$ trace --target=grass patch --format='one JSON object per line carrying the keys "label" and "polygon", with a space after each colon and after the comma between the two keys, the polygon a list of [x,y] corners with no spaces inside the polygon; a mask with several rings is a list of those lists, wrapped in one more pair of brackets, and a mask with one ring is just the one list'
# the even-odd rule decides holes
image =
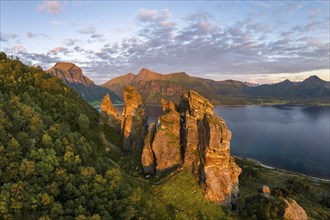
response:
{"label": "grass patch", "polygon": [[101,105],[102,101],[103,100],[96,100],[92,101],[89,101],[88,104],[89,104],[93,107],[96,108],[96,107]]}
{"label": "grass patch", "polygon": [[187,170],[183,170],[169,178],[165,181],[158,185],[154,185],[150,188],[150,192],[160,201],[164,204],[173,216],[170,216],[174,219],[233,219],[232,215],[228,209],[221,207],[217,204],[213,202],[205,200],[197,182],[191,172]]}

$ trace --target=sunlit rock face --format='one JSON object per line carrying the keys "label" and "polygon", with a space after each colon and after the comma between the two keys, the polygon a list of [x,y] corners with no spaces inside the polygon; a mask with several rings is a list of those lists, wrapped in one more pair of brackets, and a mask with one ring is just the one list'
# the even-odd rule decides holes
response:
{"label": "sunlit rock face", "polygon": [[180,114],[176,111],[174,102],[162,100],[162,105],[163,113],[158,119],[158,127],[154,139],[152,143],[152,147],[156,158],[156,172],[160,173],[179,165],[181,161],[181,156],[180,133]]}
{"label": "sunlit rock face", "polygon": [[100,124],[106,124],[114,128],[119,131],[120,129],[120,120],[118,114],[111,101],[109,93],[108,95],[107,93],[104,97],[102,102],[100,106],[101,113],[100,116]]}
{"label": "sunlit rock face", "polygon": [[223,120],[214,113],[214,106],[206,99],[194,91],[190,91],[187,95],[182,97],[181,101],[181,105],[185,113],[185,130],[186,144],[184,161],[184,165],[190,167],[198,180],[206,198],[220,204],[231,205],[238,196],[238,177],[242,170],[235,164],[234,160],[230,155],[230,148],[231,132]]}
{"label": "sunlit rock face", "polygon": [[121,117],[121,121],[122,141],[124,151],[129,151],[142,150],[144,144],[144,140],[148,131],[148,126],[147,117],[145,113],[145,105],[140,94],[131,86],[129,85],[124,88],[124,107],[122,111]]}
{"label": "sunlit rock face", "polygon": [[149,131],[145,139],[144,145],[142,153],[141,163],[143,168],[143,171],[147,174],[151,174],[155,172],[155,168],[156,162],[154,153],[151,145],[152,145],[153,140],[156,132],[156,122],[152,122],[150,125]]}
{"label": "sunlit rock face", "polygon": [[[169,169],[180,165],[192,171],[197,179],[204,194],[205,198],[218,203],[226,205],[234,204],[238,197],[238,177],[242,170],[236,164],[230,154],[230,147],[231,133],[224,121],[215,114],[213,105],[206,99],[193,91],[189,91],[188,94],[182,96],[178,107],[172,102],[161,100],[163,113],[158,119],[158,127],[155,132],[155,136],[151,142],[145,143],[146,153],[152,149],[155,161],[154,163],[156,167],[153,172],[161,173]],[[146,155],[142,154],[142,158]]]}
{"label": "sunlit rock face", "polygon": [[294,200],[292,199],[286,199],[284,200],[287,206],[285,210],[284,217],[285,220],[307,220],[308,218],[308,217],[305,210]]}
{"label": "sunlit rock face", "polygon": [[87,77],[83,75],[81,68],[72,63],[66,62],[57,62],[52,68],[47,71],[48,72],[67,82],[72,83],[80,83],[84,85],[94,85],[94,82]]}

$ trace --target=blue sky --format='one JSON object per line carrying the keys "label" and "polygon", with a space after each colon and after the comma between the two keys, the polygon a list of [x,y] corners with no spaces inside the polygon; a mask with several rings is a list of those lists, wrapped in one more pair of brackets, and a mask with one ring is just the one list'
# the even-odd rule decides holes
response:
{"label": "blue sky", "polygon": [[75,1],[11,1],[1,0],[1,42],[0,49],[8,54],[18,56],[24,63],[41,65],[44,69],[48,69],[58,61],[74,62],[83,69],[84,73],[98,84],[103,83],[112,78],[129,72],[138,73],[141,68],[145,67],[157,72],[166,73],[184,71],[191,75],[218,80],[231,79],[262,83],[277,82],[287,78],[293,81],[300,81],[311,75],[317,75],[323,79],[329,80],[329,1],[89,1],[85,0]]}

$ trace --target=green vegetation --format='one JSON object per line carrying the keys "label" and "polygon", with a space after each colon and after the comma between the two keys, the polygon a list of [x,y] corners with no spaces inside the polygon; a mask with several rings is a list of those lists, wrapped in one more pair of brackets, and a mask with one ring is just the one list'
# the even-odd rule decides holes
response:
{"label": "green vegetation", "polygon": [[[281,197],[289,197],[295,199],[307,212],[311,219],[330,219],[329,194],[329,183],[280,171],[263,168],[254,162],[237,158],[238,165],[244,169],[240,177],[241,198],[239,199],[238,210],[234,211],[205,200],[199,187],[190,171],[178,169],[159,176],[158,175],[147,178],[143,175],[140,163],[140,153],[125,155],[120,151],[121,137],[116,130],[106,125],[99,125],[99,113],[73,90],[67,87],[63,81],[39,69],[22,64],[19,60],[9,59],[4,53],[0,53],[0,219],[199,219],[272,219],[281,218],[284,208]],[[272,199],[266,199],[257,193],[263,184],[269,186],[272,191]]]}
{"label": "green vegetation", "polygon": [[315,106],[329,106],[330,104],[329,100],[306,99],[290,99],[271,97],[245,97],[235,96],[237,97],[231,96],[221,96],[219,102],[214,102],[214,104],[227,105],[261,105],[265,106],[278,105],[294,105]]}
{"label": "green vegetation", "polygon": [[[247,213],[251,214],[251,210],[255,213],[262,211],[268,211],[266,210],[259,210],[266,205],[253,206],[252,208],[251,204],[247,204],[252,198],[259,203],[263,204],[266,202],[269,204],[276,202],[278,197],[288,197],[296,200],[299,205],[305,209],[309,219],[330,219],[330,209],[329,205],[330,195],[329,188],[330,190],[330,182],[319,180],[293,173],[272,169],[265,168],[259,165],[254,161],[247,159],[235,158],[236,163],[243,169],[243,171],[239,178],[239,185],[241,197],[238,206],[242,215],[246,217]],[[275,200],[271,202],[260,198],[256,193],[259,192],[263,185],[267,185],[270,189]],[[272,212],[271,206],[269,206],[268,213]]]}
{"label": "green vegetation", "polygon": [[88,101],[88,105],[89,104],[93,107],[95,108],[101,105],[102,101],[103,100],[95,100],[93,101]]}
{"label": "green vegetation", "polygon": [[171,219],[232,219],[233,217],[229,209],[220,207],[216,203],[208,201],[204,199],[201,191],[199,186],[192,173],[187,170],[180,171],[182,172],[173,173],[164,181],[160,181],[160,184],[156,183],[150,188],[152,195],[164,204],[171,215]]}
{"label": "green vegetation", "polygon": [[24,65],[18,60],[8,59],[4,53],[0,53],[0,219],[118,219],[145,218],[149,210],[155,210],[156,203],[148,204],[148,197],[135,181],[129,179],[103,155],[106,155],[105,147],[99,137],[99,132],[103,131],[107,140],[118,144],[118,137],[111,131],[112,136],[108,134],[107,130],[98,126],[99,113],[79,97],[76,92],[66,86],[64,82],[36,68]]}
{"label": "green vegetation", "polygon": [[77,91],[78,95],[82,97],[85,101],[90,102],[101,102],[104,96],[108,93],[110,94],[110,97],[112,101],[114,104],[118,104],[122,103],[122,100],[113,92],[109,89],[98,86],[94,84],[86,85],[83,84],[78,82],[76,83],[71,83],[67,82],[67,86],[68,86],[72,88],[76,91]]}

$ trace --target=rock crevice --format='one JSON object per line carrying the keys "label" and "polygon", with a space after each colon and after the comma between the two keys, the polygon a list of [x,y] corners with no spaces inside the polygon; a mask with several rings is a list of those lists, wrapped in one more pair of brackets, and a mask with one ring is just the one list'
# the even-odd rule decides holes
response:
{"label": "rock crevice", "polygon": [[121,122],[122,140],[123,150],[128,151],[141,151],[144,145],[144,140],[148,132],[148,122],[147,117],[145,113],[145,105],[143,100],[139,93],[131,86],[129,85],[124,88],[124,107],[122,111],[121,118]]}

